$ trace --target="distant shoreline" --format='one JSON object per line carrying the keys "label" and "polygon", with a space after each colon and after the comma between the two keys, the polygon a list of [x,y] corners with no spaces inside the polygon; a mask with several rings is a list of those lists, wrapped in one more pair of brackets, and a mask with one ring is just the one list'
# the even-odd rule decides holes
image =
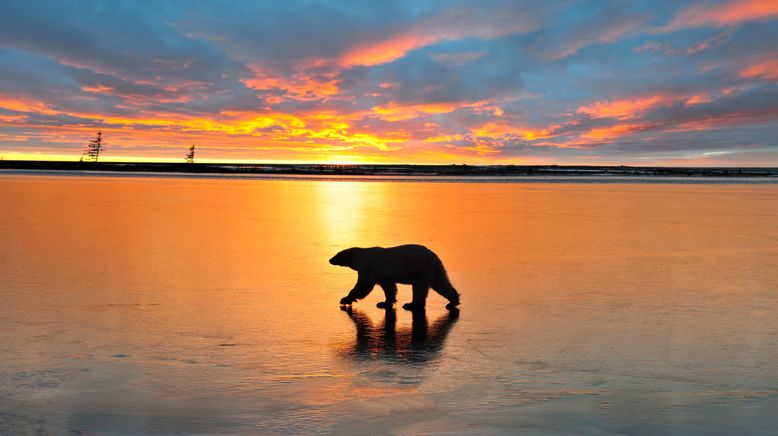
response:
{"label": "distant shoreline", "polygon": [[69,162],[34,161],[5,161],[0,161],[0,170],[118,172],[200,174],[261,175],[378,176],[410,176],[419,177],[434,176],[479,177],[536,177],[540,176],[571,177],[625,176],[630,177],[691,177],[758,178],[778,178],[778,168],[694,167],[592,166],[532,165],[445,165],[377,164],[259,164],[181,163]]}

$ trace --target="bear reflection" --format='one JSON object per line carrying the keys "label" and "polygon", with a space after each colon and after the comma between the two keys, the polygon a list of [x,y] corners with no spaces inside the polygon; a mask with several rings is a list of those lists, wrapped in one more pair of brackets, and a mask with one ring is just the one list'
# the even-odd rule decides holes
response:
{"label": "bear reflection", "polygon": [[412,312],[412,324],[411,328],[396,329],[397,320],[395,308],[385,309],[383,322],[375,326],[368,315],[350,307],[345,307],[341,309],[348,314],[356,326],[356,341],[351,348],[347,349],[346,353],[358,360],[384,360],[401,363],[424,363],[435,357],[440,351],[448,334],[458,317],[459,311],[455,309],[447,312],[429,325],[425,310],[419,310]]}

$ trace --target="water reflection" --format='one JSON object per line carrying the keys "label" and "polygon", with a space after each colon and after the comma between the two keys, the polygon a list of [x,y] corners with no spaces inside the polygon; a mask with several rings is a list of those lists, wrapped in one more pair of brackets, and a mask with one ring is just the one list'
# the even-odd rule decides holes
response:
{"label": "water reflection", "polygon": [[350,307],[342,307],[356,326],[356,340],[352,347],[346,350],[346,354],[359,361],[372,360],[382,360],[393,362],[414,364],[427,362],[435,358],[440,352],[451,329],[458,319],[459,311],[455,309],[447,312],[430,324],[425,310],[413,311],[412,326],[397,329],[397,321],[396,310],[392,308],[385,310],[382,322],[377,327],[367,314]]}

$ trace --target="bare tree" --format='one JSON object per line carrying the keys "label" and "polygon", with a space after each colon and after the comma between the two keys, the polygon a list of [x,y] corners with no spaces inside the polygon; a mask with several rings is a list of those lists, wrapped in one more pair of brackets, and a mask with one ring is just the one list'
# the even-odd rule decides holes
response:
{"label": "bare tree", "polygon": [[97,162],[99,157],[100,152],[104,149],[101,130],[100,132],[99,130],[96,139],[90,141],[87,146],[83,154],[86,156],[86,160],[89,161]]}

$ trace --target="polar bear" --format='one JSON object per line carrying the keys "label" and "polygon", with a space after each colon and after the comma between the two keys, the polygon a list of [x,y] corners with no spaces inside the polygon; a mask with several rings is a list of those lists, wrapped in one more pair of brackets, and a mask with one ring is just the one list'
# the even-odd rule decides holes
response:
{"label": "polar bear", "polygon": [[358,279],[353,289],[339,302],[344,305],[349,305],[355,301],[366,297],[372,290],[376,284],[380,285],[385,294],[385,301],[378,303],[378,307],[389,308],[396,302],[397,284],[412,284],[413,296],[412,302],[402,305],[405,310],[424,309],[429,289],[431,287],[450,302],[445,307],[450,310],[460,305],[459,294],[450,282],[440,259],[436,254],[424,246],[410,244],[387,248],[378,247],[366,248],[353,247],[341,251],[329,260],[330,264],[348,267],[358,272]]}

